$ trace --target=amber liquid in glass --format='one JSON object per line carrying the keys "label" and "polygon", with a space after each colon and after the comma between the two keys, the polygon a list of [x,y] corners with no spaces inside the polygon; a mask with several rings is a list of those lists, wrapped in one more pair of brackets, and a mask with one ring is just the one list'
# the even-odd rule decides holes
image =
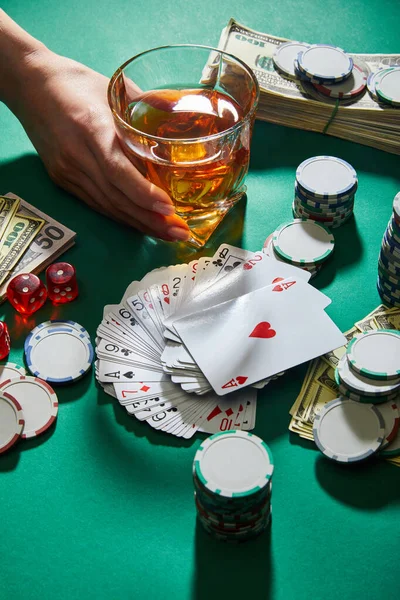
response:
{"label": "amber liquid in glass", "polygon": [[134,163],[145,177],[167,192],[173,200],[178,214],[192,224],[201,238],[201,228],[208,232],[216,226],[226,212],[231,200],[238,192],[248,169],[249,149],[246,139],[245,144],[235,129],[223,140],[218,134],[225,132],[243,119],[243,110],[230,96],[214,89],[200,88],[162,89],[145,92],[137,101],[130,103],[126,112],[126,122],[137,130],[155,138],[137,135],[132,145]]}

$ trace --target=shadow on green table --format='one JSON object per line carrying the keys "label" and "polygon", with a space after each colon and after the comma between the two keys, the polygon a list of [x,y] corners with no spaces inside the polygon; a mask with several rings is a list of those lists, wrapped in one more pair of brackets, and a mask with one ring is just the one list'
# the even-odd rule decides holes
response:
{"label": "shadow on green table", "polygon": [[315,466],[317,480],[323,489],[331,496],[343,504],[367,511],[375,511],[391,504],[400,504],[399,468],[387,463],[378,457],[374,457],[370,460],[353,464],[338,464],[320,455],[317,459]]}
{"label": "shadow on green table", "polygon": [[256,590],[257,597],[266,600],[272,596],[272,589],[273,569],[271,553],[273,522],[268,530],[254,540],[236,544],[215,540],[197,522],[195,534],[195,563],[196,567],[191,598],[198,600],[209,600],[213,598],[228,598],[232,600],[248,598],[253,598]]}

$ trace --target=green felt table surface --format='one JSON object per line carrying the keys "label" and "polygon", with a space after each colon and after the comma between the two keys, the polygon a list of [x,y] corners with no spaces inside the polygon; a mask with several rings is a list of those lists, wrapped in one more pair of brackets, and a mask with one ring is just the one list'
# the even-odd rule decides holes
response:
{"label": "green felt table surface", "polygon": [[[0,598],[5,599],[159,599],[272,598],[278,600],[395,599],[400,597],[399,558],[400,536],[400,470],[384,461],[374,461],[351,469],[326,460],[312,445],[288,434],[289,410],[299,390],[307,367],[302,364],[259,393],[255,432],[269,444],[274,455],[273,524],[270,534],[246,545],[228,546],[214,541],[196,527],[190,466],[203,435],[184,442],[128,417],[122,408],[95,385],[93,372],[75,385],[59,390],[60,409],[56,427],[36,440],[24,441],[0,458]],[[400,4],[391,0],[317,0],[272,2],[233,0],[188,0],[132,2],[98,0],[58,2],[54,1],[3,0],[2,7],[19,23],[55,51],[82,62],[109,76],[125,59],[148,48],[169,43],[217,44],[220,32],[231,16],[255,29],[294,39],[329,43],[363,53],[399,53]],[[258,122],[255,127],[243,230],[222,228],[211,238],[209,253],[225,240],[253,251],[260,249],[267,235],[282,222],[290,219],[295,169],[307,156],[330,154],[344,158],[355,167],[359,175],[354,221],[335,231],[337,245],[334,257],[316,279],[314,284],[333,299],[327,311],[343,331],[380,304],[376,290],[377,256],[395,193],[400,189],[400,157],[330,137]],[[153,240],[97,214],[52,183],[18,121],[4,106],[0,106],[0,192],[13,191],[77,232],[77,244],[63,257],[77,266],[81,296],[74,302],[56,310],[49,303],[24,324],[7,303],[0,308],[13,337],[10,360],[23,364],[23,341],[33,325],[52,317],[77,320],[94,336],[105,304],[118,302],[129,282],[156,267],[190,260],[195,254],[183,247]]]}

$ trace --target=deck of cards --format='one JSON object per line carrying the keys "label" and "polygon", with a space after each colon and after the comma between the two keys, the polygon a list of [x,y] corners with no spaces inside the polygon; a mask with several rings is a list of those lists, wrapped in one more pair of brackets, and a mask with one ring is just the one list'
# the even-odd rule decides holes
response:
{"label": "deck of cards", "polygon": [[180,437],[189,438],[197,431],[211,433],[233,429],[251,430],[255,424],[257,391],[286,370],[345,344],[347,340],[324,311],[331,299],[307,283],[311,275],[305,270],[273,260],[261,251],[255,253],[223,244],[212,257],[204,257],[192,262],[153,270],[141,280],[130,283],[119,304],[105,306],[102,321],[97,330],[96,349],[96,377],[106,392],[115,397],[128,413],[156,428]]}

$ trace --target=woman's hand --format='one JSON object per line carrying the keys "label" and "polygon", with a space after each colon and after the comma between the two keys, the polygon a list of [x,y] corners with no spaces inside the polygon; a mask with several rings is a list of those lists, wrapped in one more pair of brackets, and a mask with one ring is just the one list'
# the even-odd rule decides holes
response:
{"label": "woman's hand", "polygon": [[9,105],[21,122],[54,182],[84,201],[93,209],[140,230],[145,233],[168,240],[187,240],[190,231],[184,221],[174,214],[174,207],[168,195],[142,176],[125,155],[119,143],[107,99],[108,78],[77,62],[57,55],[43,47],[27,55],[18,80],[18,93]]}

